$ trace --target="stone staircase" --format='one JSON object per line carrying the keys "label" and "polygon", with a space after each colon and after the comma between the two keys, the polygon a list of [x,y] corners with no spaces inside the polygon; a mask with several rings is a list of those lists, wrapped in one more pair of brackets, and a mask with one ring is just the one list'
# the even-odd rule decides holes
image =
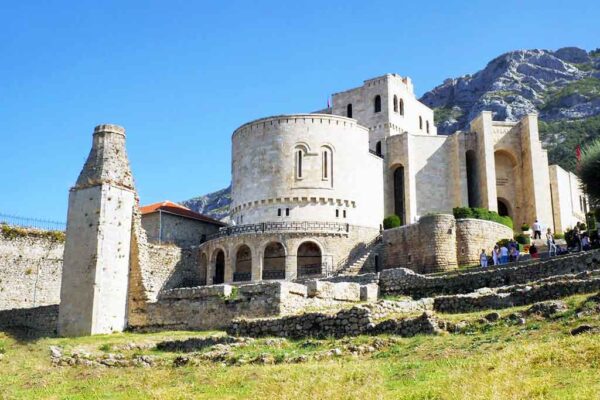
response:
{"label": "stone staircase", "polygon": [[336,273],[333,275],[340,276],[350,276],[376,272],[376,256],[379,257],[378,261],[381,268],[382,262],[381,251],[383,247],[382,236],[377,236],[374,240],[367,244],[362,251],[340,262],[341,268],[338,268]]}

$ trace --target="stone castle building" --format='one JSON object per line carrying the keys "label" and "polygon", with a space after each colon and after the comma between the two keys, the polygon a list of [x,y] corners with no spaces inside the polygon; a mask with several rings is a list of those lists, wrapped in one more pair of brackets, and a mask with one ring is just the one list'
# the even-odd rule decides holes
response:
{"label": "stone castle building", "polygon": [[457,206],[483,207],[511,217],[517,230],[523,223],[532,224],[536,219],[559,232],[584,219],[585,201],[579,190],[575,176],[556,166],[549,167],[547,155],[540,142],[536,114],[527,115],[519,122],[493,121],[491,112],[484,111],[472,122],[468,131],[438,136],[434,121],[434,111],[417,100],[410,79],[393,73],[364,81],[360,87],[334,94],[332,107],[316,113],[287,115],[259,119],[243,125],[232,134],[232,219],[237,226],[225,228],[201,247],[201,269],[208,283],[273,279],[294,279],[304,276],[347,269],[356,260],[378,268],[381,261],[376,253],[369,250],[375,247],[384,215],[397,214],[406,226],[431,213],[449,213]]}

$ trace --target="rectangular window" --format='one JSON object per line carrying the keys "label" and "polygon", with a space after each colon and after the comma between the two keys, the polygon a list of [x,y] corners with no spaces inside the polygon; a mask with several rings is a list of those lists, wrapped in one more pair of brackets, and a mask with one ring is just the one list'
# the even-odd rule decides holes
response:
{"label": "rectangular window", "polygon": [[298,178],[302,178],[302,161],[303,155],[302,150],[299,150],[297,154],[297,176]]}
{"label": "rectangular window", "polygon": [[346,210],[343,210],[343,218],[346,218],[347,214],[346,215]]}
{"label": "rectangular window", "polygon": [[288,208],[286,208],[286,216],[289,216],[290,214],[290,209]]}
{"label": "rectangular window", "polygon": [[280,209],[279,208],[277,214],[280,218],[282,214],[282,210]]}
{"label": "rectangular window", "polygon": [[336,218],[340,217],[339,216],[339,211],[337,208],[335,214],[336,214]]}
{"label": "rectangular window", "polygon": [[324,179],[328,179],[328,155],[327,151],[324,151],[323,154],[323,177]]}

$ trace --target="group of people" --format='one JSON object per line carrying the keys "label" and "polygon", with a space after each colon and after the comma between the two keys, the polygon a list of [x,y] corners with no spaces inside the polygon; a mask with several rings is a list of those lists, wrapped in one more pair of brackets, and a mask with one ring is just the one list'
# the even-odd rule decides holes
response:
{"label": "group of people", "polygon": [[[495,245],[492,251],[491,257],[493,265],[500,265],[518,261],[520,254],[519,247],[516,241],[511,239],[506,245]],[[489,258],[484,248],[480,255],[480,263],[482,267],[488,267],[489,262]]]}
{"label": "group of people", "polygon": [[[519,246],[515,240],[511,239],[507,244],[503,245],[496,244],[491,253],[491,257],[487,254],[485,249],[482,249],[480,256],[480,264],[483,268],[488,267],[491,258],[492,265],[500,265],[518,261],[520,256]],[[592,244],[589,236],[587,232],[581,234],[581,227],[579,222],[573,231],[573,240],[578,251],[586,251],[592,249]],[[562,249],[556,242],[553,234],[551,228],[547,228],[545,236],[548,253],[550,257],[562,254],[568,252],[568,248]],[[533,239],[542,239],[542,224],[536,219],[532,227],[533,233]],[[529,253],[532,258],[539,258],[540,254],[534,241],[529,248]]]}

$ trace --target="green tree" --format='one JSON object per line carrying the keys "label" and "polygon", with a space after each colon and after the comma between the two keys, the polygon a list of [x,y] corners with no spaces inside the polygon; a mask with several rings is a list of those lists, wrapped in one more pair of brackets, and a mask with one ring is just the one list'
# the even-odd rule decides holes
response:
{"label": "green tree", "polygon": [[581,160],[578,169],[578,174],[582,184],[582,190],[589,196],[592,207],[596,208],[600,206],[600,139],[597,139],[582,150]]}

